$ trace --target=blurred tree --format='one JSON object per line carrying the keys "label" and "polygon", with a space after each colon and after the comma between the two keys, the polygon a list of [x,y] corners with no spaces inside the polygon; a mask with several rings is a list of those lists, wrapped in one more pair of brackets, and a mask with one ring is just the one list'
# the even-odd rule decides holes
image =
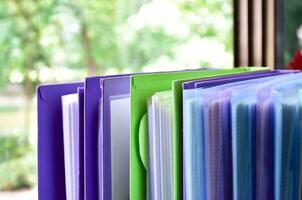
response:
{"label": "blurred tree", "polygon": [[25,187],[32,187],[36,181],[35,175],[36,171],[36,162],[35,153],[32,147],[28,141],[28,134],[18,134],[16,135],[0,135],[0,171],[1,175],[0,184],[0,190],[13,190]]}
{"label": "blurred tree", "polygon": [[[231,0],[225,1],[216,0],[210,1],[202,1],[194,0],[190,1],[180,0],[171,1],[133,0],[92,0],[88,1],[82,0],[46,0],[42,1],[28,0],[5,0],[0,3],[0,27],[3,32],[0,37],[0,49],[3,53],[0,58],[2,80],[6,80],[13,73],[18,72],[22,74],[22,82],[26,92],[26,96],[31,97],[34,91],[35,85],[40,81],[40,69],[46,67],[85,68],[89,76],[114,68],[121,72],[126,67],[133,67],[131,71],[140,71],[143,66],[150,65],[165,56],[172,60],[179,56],[177,49],[182,45],[190,42],[192,38],[211,38],[225,45],[225,51],[232,52],[232,8]],[[153,15],[156,9],[157,14]]]}
{"label": "blurred tree", "polygon": [[187,21],[191,28],[191,33],[200,35],[198,37],[206,37],[221,42],[225,45],[225,49],[230,52],[233,50],[233,25],[233,0],[227,0],[223,1],[219,0],[213,0],[209,1],[205,0],[193,0],[189,1],[183,0],[179,0],[178,4],[183,13],[185,14]]}
{"label": "blurred tree", "polygon": [[[2,0],[0,4],[0,49],[2,53],[0,57],[0,84],[12,77],[24,87],[26,99],[30,100],[34,94],[36,85],[41,81],[44,69],[68,68],[73,69],[86,69],[87,74],[92,75],[105,72],[110,68],[122,72],[126,66],[131,71],[140,71],[144,66],[158,64],[160,60],[168,60],[176,65],[184,65],[188,64],[179,60],[186,51],[195,43],[196,39],[202,40],[206,38],[216,41],[224,47],[222,51],[227,53],[232,52],[232,7],[231,0],[223,1],[218,0],[208,1],[190,0],[167,0],[163,1],[147,0],[58,0]],[[47,73],[48,80],[52,80],[59,76],[65,76],[54,71],[54,73]],[[201,63],[192,62],[197,66]]]}
{"label": "blurred tree", "polygon": [[35,92],[35,88],[39,81],[38,73],[39,69],[39,64],[50,66],[49,64],[47,50],[42,47],[40,43],[41,37],[41,30],[49,23],[50,17],[56,4],[55,0],[36,1],[32,0],[6,0],[1,3],[0,15],[1,23],[1,30],[5,30],[1,33],[0,44],[0,49],[2,50],[1,63],[1,67],[4,72],[1,78],[2,80],[6,80],[12,71],[16,71],[22,74],[21,80],[20,80],[24,88],[24,94],[26,99],[25,108],[26,117],[25,118],[25,124],[29,125],[29,118],[30,102]]}
{"label": "blurred tree", "polygon": [[49,67],[49,56],[46,49],[44,49],[40,42],[41,40],[41,32],[48,24],[51,18],[50,18],[56,5],[56,0],[37,1],[31,0],[6,0],[1,5],[2,9],[0,14],[1,24],[5,26],[2,30],[6,30],[1,35],[1,46],[4,50],[5,57],[2,58],[2,66],[12,71],[17,70],[23,74],[23,83],[25,91],[27,97],[31,97],[34,92],[34,87],[39,81],[37,70],[39,71],[39,64],[41,63]]}
{"label": "blurred tree", "polygon": [[115,57],[118,53],[118,47],[116,37],[115,28],[117,24],[117,0],[106,1],[104,0],[92,0],[90,1],[81,0],[77,1],[67,1],[60,6],[66,8],[64,9],[68,9],[71,14],[75,18],[78,25],[79,29],[74,42],[78,41],[81,45],[80,54],[89,75],[94,75],[98,72],[102,72],[106,68],[114,66],[120,66],[119,59]]}

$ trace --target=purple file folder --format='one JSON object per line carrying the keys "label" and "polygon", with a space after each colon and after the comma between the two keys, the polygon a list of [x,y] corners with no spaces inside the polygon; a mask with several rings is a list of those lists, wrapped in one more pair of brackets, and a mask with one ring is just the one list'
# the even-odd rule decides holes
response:
{"label": "purple file folder", "polygon": [[77,88],[83,86],[82,82],[69,84],[47,85],[39,86],[37,90],[38,112],[38,197],[42,200],[66,200],[65,180],[64,157],[63,135],[62,114],[61,96],[74,93],[77,93]]}
{"label": "purple file folder", "polygon": [[85,170],[84,177],[85,175],[85,200],[95,200],[99,198],[98,175],[99,177],[98,166],[98,131],[99,115],[98,111],[101,94],[100,80],[105,78],[122,77],[127,75],[115,75],[111,76],[106,76],[90,77],[85,79],[84,104],[84,153],[84,158],[85,162],[84,166]]}
{"label": "purple file folder", "polygon": [[98,118],[98,106],[100,95],[100,90],[99,83],[100,77],[90,77],[85,79],[84,102],[84,170],[85,168],[84,177],[85,187],[84,191],[85,196],[85,200],[94,200],[98,199],[98,185],[97,154],[97,140]]}
{"label": "purple file folder", "polygon": [[120,77],[112,77],[100,79],[101,96],[100,105],[100,114],[99,141],[99,168],[101,172],[99,175],[99,179],[101,182],[100,184],[99,182],[100,198],[102,200],[112,199],[112,184],[111,179],[112,181],[111,172],[111,128],[110,123],[111,125],[110,118],[111,120],[110,111],[110,100],[117,96],[124,96],[130,94],[130,77],[125,75]]}
{"label": "purple file folder", "polygon": [[79,166],[80,164],[79,181],[79,185],[80,189],[79,194],[80,200],[84,200],[84,87],[79,87],[77,93],[78,91],[79,103],[79,137],[80,161]]}

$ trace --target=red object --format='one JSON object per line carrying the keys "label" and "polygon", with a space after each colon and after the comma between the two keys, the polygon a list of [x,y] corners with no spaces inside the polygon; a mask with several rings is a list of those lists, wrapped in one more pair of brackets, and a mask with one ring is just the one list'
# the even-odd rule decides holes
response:
{"label": "red object", "polygon": [[300,50],[297,50],[294,55],[293,59],[288,63],[288,67],[289,69],[298,70],[302,70],[302,55]]}

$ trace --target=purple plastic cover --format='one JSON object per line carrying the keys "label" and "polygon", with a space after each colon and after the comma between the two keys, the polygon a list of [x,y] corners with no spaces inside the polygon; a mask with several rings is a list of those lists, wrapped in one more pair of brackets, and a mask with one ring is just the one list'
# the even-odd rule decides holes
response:
{"label": "purple plastic cover", "polygon": [[110,113],[110,100],[116,96],[122,96],[130,94],[130,76],[124,76],[120,77],[116,77],[104,78],[100,80],[101,95],[100,104],[100,113],[99,142],[98,150],[99,154],[99,168],[100,172],[99,177],[100,182],[99,185],[100,195],[100,199],[103,200],[112,199],[112,190],[111,185],[112,187],[111,176],[111,128],[110,123],[111,125],[110,118],[111,120]]}
{"label": "purple plastic cover", "polygon": [[70,84],[44,85],[37,87],[38,115],[38,197],[42,200],[66,200],[65,180],[64,157],[63,135],[62,114],[61,96],[74,93],[77,93],[77,88],[83,86],[83,83],[72,83]]}
{"label": "purple plastic cover", "polygon": [[79,153],[80,161],[79,166],[80,164],[79,178],[80,182],[79,183],[79,198],[80,200],[84,200],[84,87],[79,87],[77,93],[78,91],[79,105]]}
{"label": "purple plastic cover", "polygon": [[99,105],[101,94],[100,80],[104,78],[122,77],[128,75],[113,75],[111,76],[105,76],[89,77],[85,79],[84,104],[84,158],[85,162],[84,166],[85,172],[84,174],[85,178],[85,200],[95,200],[99,198],[98,173],[98,134],[99,112]]}

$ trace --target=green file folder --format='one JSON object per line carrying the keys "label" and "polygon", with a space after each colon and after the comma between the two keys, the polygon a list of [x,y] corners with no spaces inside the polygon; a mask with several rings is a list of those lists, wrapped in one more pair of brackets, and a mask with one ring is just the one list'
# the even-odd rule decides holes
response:
{"label": "green file folder", "polygon": [[130,200],[140,200],[147,199],[147,188],[148,146],[148,121],[147,117],[148,99],[156,92],[168,90],[173,90],[173,174],[174,178],[173,185],[173,199],[178,200],[182,199],[182,131],[182,82],[192,79],[207,78],[218,76],[256,71],[267,70],[267,68],[255,67],[251,68],[246,67],[241,68],[222,70],[203,70],[185,71],[161,73],[157,73],[134,75],[131,78],[131,114],[130,137]]}

